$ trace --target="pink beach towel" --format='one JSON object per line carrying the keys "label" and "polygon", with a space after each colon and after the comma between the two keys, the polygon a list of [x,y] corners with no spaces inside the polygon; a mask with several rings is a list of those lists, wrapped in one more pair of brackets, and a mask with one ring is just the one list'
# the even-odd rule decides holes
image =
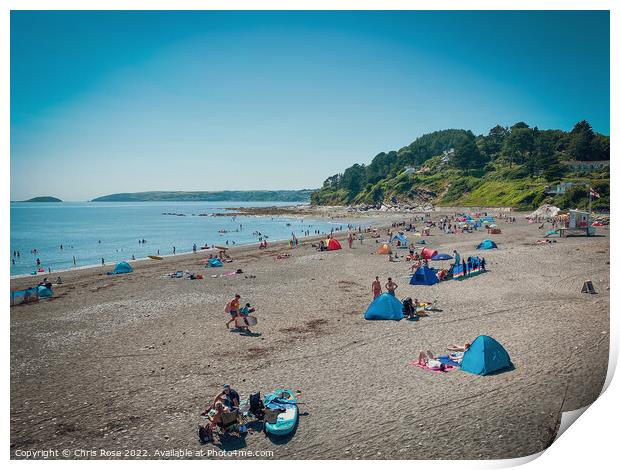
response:
{"label": "pink beach towel", "polygon": [[449,372],[456,369],[456,367],[448,364],[445,365],[445,370],[443,371],[437,368],[432,368],[425,364],[425,365],[420,364],[418,360],[413,360],[409,363],[412,365],[428,371],[439,373],[445,372]]}

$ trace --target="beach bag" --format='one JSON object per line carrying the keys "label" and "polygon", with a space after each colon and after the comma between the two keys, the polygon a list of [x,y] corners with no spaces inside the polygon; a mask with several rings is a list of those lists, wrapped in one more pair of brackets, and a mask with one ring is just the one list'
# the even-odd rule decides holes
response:
{"label": "beach bag", "polygon": [[278,415],[286,411],[285,409],[266,409],[265,412],[264,421],[267,423],[271,424],[275,424],[277,420]]}
{"label": "beach bag", "polygon": [[263,420],[265,416],[264,402],[262,400],[260,396],[260,392],[255,393],[249,396],[250,413],[254,416],[259,420]]}
{"label": "beach bag", "polygon": [[415,312],[412,299],[409,297],[403,300],[403,315],[408,316],[414,315],[416,313]]}
{"label": "beach bag", "polygon": [[206,426],[198,426],[198,434],[199,440],[201,444],[206,444],[210,442],[211,441],[211,437],[208,431]]}

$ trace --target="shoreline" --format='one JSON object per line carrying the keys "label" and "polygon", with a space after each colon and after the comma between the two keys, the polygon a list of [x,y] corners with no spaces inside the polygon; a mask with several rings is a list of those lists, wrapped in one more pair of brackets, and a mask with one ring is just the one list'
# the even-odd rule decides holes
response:
{"label": "shoreline", "polygon": [[[89,274],[89,271],[94,272],[112,268],[120,261],[102,264],[93,264],[68,268],[33,274],[21,274],[10,276],[10,281],[18,281],[26,279],[38,280],[40,278],[79,273]],[[155,263],[163,264],[167,261],[170,262],[174,260],[183,261],[185,257],[189,261],[195,262],[196,257],[207,257],[211,253],[220,251],[212,245],[210,249],[202,250],[198,249],[195,253],[192,251],[173,254],[159,255],[164,259],[160,260],[152,259],[148,257],[137,258],[134,260],[123,260],[130,264],[134,269],[143,267],[148,263],[152,265]],[[236,244],[228,247],[226,251],[230,254],[243,255],[251,254],[252,251],[261,252],[269,252],[269,250],[277,248],[280,250],[284,248],[289,249],[289,239],[282,239],[278,240],[268,241],[269,244],[267,250],[262,250],[257,247],[260,242],[255,242],[240,244]],[[317,242],[330,235],[327,233],[321,235],[315,234],[304,237],[298,237],[300,242],[299,247],[305,246],[309,243]],[[348,236],[349,231],[344,229],[341,231],[335,231],[333,237],[340,241],[345,240]],[[380,229],[386,229],[385,222],[378,225],[372,224],[368,224],[365,226]]]}
{"label": "shoreline", "polygon": [[[462,211],[492,212],[492,208],[437,207],[430,211],[403,212],[374,210],[363,212],[350,212],[347,206],[312,206],[308,204],[298,204],[300,205],[233,208],[229,210],[243,210],[245,216],[264,217],[272,216],[294,218],[300,218],[311,217],[315,219],[329,220],[336,224],[340,222],[344,225],[364,219],[366,227],[385,229],[395,220],[405,219],[430,213],[431,217],[451,214]],[[58,269],[51,272],[15,274],[10,276],[10,281],[26,279],[33,279],[37,280],[41,277],[51,277],[89,270],[99,270],[113,268],[119,261],[103,264],[90,264],[81,266]],[[133,266],[142,266],[146,262],[161,262],[171,259],[182,260],[182,257],[199,256],[201,252],[210,253],[214,245],[208,250],[197,250],[196,254],[191,251],[172,254],[160,255],[164,260],[154,260],[148,257],[124,260]],[[258,251],[258,241],[242,243],[229,246],[227,251],[247,250],[254,246]],[[319,240],[329,234],[325,233],[321,235],[311,235],[307,237],[298,237],[301,242]],[[270,246],[288,245],[288,238],[269,241]],[[518,217],[525,216],[526,212],[510,211],[511,215]],[[348,230],[343,229],[342,233],[348,234]]]}

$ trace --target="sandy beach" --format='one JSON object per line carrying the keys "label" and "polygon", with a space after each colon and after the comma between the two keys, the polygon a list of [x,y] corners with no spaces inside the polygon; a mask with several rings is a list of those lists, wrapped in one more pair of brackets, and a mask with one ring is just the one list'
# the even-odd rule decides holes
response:
{"label": "sandy beach", "polygon": [[[515,225],[498,220],[502,235],[489,235],[483,230],[470,234],[444,235],[436,227],[426,239],[430,247],[449,254],[456,248],[464,257],[476,254],[475,245],[487,237],[496,241],[500,249],[484,251],[488,272],[462,281],[449,281],[430,286],[408,285],[409,262],[388,262],[387,256],[374,254],[378,244],[371,237],[335,252],[317,252],[308,241],[293,250],[281,243],[259,251],[255,246],[230,249],[234,262],[219,268],[204,269],[201,253],[135,262],[133,273],[108,277],[109,266],[62,273],[64,284],[54,288],[54,299],[11,307],[11,454],[28,449],[103,449],[122,453],[140,450],[143,458],[161,458],[157,452],[218,448],[198,443],[196,428],[205,421],[198,415],[226,382],[244,397],[256,391],[265,393],[279,387],[301,390],[299,427],[290,439],[273,440],[258,432],[241,439],[226,439],[219,447],[228,450],[272,451],[275,459],[491,459],[521,457],[544,450],[554,439],[561,412],[585,407],[598,397],[606,376],[609,345],[609,229],[598,228],[599,237],[562,238],[547,246],[533,245],[545,233],[518,213]],[[410,365],[421,349],[443,353],[448,344],[468,342],[485,333],[504,344],[516,369],[485,378],[460,371],[433,373]],[[442,310],[416,322],[365,321],[362,315],[372,299],[371,282],[377,274],[384,284],[389,275],[399,284],[397,296],[436,300]],[[226,329],[224,305],[236,292],[258,309],[257,336],[244,336]],[[163,275],[180,269],[203,274],[204,280],[170,279]],[[11,279],[11,290],[29,287],[38,277]],[[376,223],[408,220],[412,215],[382,214]],[[592,280],[598,295],[581,294],[583,281]],[[244,274],[212,278],[241,268]],[[280,252],[292,253],[289,259],[274,259]]]}

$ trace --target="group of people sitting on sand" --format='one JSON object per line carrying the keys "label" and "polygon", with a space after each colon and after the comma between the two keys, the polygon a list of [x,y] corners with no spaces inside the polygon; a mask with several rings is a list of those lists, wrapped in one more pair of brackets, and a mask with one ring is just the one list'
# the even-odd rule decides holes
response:
{"label": "group of people sitting on sand", "polygon": [[231,388],[229,384],[224,384],[222,392],[218,394],[201,414],[208,419],[208,424],[199,429],[199,433],[204,432],[205,436],[205,441],[213,441],[213,438],[218,428],[222,429],[226,429],[226,424],[224,420],[224,414],[234,412],[239,409],[240,401],[240,396],[235,390]]}
{"label": "group of people sitting on sand", "polygon": [[230,330],[230,324],[234,322],[235,328],[248,333],[251,333],[249,326],[248,316],[257,310],[249,304],[251,303],[246,303],[245,306],[241,307],[240,302],[241,296],[235,293],[235,297],[226,304],[224,312],[229,314],[230,318],[226,323],[226,328]]}
{"label": "group of people sitting on sand", "polygon": [[[199,437],[202,443],[214,442],[216,436],[220,439],[224,436],[232,434],[241,435],[246,432],[253,433],[253,427],[249,419],[251,417],[258,421],[272,424],[276,422],[279,414],[286,410],[279,408],[267,408],[261,398],[261,393],[257,392],[249,395],[247,400],[241,401],[240,396],[229,384],[225,384],[222,391],[209,403],[201,415],[208,420],[207,424],[198,428]],[[286,400],[291,396],[287,391],[281,391],[277,398]],[[266,432],[265,425],[262,430]],[[302,393],[298,389],[296,393]]]}

